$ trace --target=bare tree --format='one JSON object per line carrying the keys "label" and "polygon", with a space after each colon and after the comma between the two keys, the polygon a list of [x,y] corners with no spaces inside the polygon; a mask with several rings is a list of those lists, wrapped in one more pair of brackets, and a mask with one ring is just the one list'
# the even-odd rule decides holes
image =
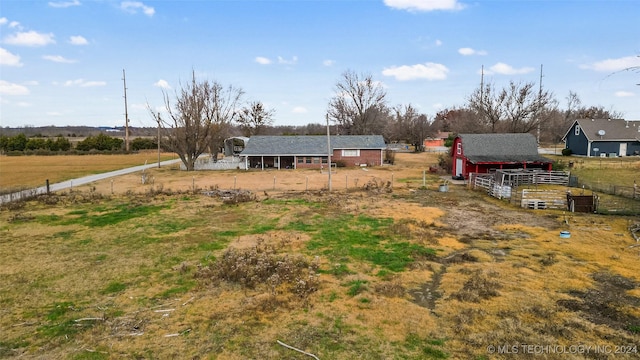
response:
{"label": "bare tree", "polygon": [[271,109],[266,109],[262,103],[258,101],[250,103],[239,111],[237,120],[236,121],[240,126],[245,136],[249,137],[253,135],[259,135],[264,128],[272,125],[274,121],[273,116],[275,111]]}
{"label": "bare tree", "polygon": [[492,84],[487,83],[474,91],[468,99],[468,105],[469,109],[477,113],[480,121],[483,125],[489,128],[492,133],[497,132],[497,126],[504,117],[504,104],[506,95],[503,91],[497,94]]}
{"label": "bare tree", "polygon": [[470,109],[477,112],[485,124],[494,132],[501,130],[514,133],[525,133],[531,131],[544,121],[540,115],[545,107],[552,105],[554,100],[552,94],[547,91],[540,91],[536,93],[533,83],[518,83],[511,81],[508,86],[497,92],[492,85],[488,84],[481,88],[477,89],[468,99],[468,105]]}
{"label": "bare tree", "polygon": [[218,82],[197,81],[194,71],[190,84],[182,85],[180,91],[175,92],[175,103],[172,102],[168,94],[163,91],[164,99],[164,107],[168,118],[164,119],[147,104],[147,108],[163,130],[163,145],[178,155],[188,171],[194,170],[196,159],[207,150],[211,151],[212,155],[216,156],[229,128],[235,116],[239,101],[244,93],[241,89],[230,86],[226,88]]}
{"label": "bare tree", "polygon": [[336,85],[336,93],[329,103],[327,112],[329,119],[338,125],[341,133],[351,135],[364,135],[381,133],[388,118],[388,113],[385,102],[386,92],[381,84],[373,80],[371,75],[358,74],[352,71],[347,71],[342,74],[342,79]]}

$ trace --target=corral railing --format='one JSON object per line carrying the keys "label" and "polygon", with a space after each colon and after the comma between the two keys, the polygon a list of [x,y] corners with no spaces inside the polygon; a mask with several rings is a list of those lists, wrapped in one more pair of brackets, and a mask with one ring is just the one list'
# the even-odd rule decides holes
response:
{"label": "corral railing", "polygon": [[567,197],[565,191],[557,190],[545,190],[523,189],[512,199],[512,203],[517,201],[518,205],[524,208],[531,209],[567,209]]}

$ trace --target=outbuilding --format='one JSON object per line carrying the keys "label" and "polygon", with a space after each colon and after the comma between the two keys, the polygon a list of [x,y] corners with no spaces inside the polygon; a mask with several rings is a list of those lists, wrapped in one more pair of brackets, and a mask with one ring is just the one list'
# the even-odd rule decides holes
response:
{"label": "outbuilding", "polygon": [[470,173],[488,173],[496,170],[507,169],[539,169],[547,171],[552,171],[552,161],[539,155],[535,137],[527,133],[505,133],[491,134],[459,134],[454,140],[452,147],[452,177],[457,178],[468,178]]}

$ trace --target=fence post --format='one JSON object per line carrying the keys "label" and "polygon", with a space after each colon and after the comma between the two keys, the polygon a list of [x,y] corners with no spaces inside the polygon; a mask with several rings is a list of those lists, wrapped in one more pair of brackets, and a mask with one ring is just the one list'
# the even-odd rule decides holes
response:
{"label": "fence post", "polygon": [[49,179],[46,179],[46,194],[49,195],[50,193],[50,188]]}
{"label": "fence post", "polygon": [[273,182],[273,189],[275,192],[276,186],[276,178],[274,175]]}

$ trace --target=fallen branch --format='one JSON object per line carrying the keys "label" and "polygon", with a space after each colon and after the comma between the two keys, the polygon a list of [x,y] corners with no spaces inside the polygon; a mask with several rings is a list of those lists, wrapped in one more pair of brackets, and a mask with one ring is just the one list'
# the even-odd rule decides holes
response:
{"label": "fallen branch", "polygon": [[301,353],[314,358],[314,359],[318,360],[320,359],[316,356],[310,353],[308,353],[304,351],[291,346],[284,343],[279,340],[277,340],[277,343],[280,345],[290,349]]}
{"label": "fallen branch", "polygon": [[194,300],[195,297],[193,297],[191,298],[182,304],[182,306],[185,306],[186,305],[193,300]]}
{"label": "fallen branch", "polygon": [[163,309],[159,310],[154,310],[155,313],[163,313],[175,311],[175,309]]}

